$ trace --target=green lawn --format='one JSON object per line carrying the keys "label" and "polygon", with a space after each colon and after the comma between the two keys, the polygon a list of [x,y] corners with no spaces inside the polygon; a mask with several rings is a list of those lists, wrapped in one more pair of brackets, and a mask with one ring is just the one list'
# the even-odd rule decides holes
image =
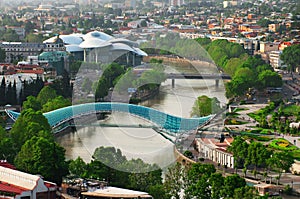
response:
{"label": "green lawn", "polygon": [[278,150],[285,151],[293,151],[298,150],[298,148],[290,143],[290,142],[282,138],[279,138],[274,140],[268,145],[271,147]]}
{"label": "green lawn", "polygon": [[296,115],[300,113],[300,106],[294,105],[290,105],[292,106],[288,106],[283,109],[283,112],[287,115]]}

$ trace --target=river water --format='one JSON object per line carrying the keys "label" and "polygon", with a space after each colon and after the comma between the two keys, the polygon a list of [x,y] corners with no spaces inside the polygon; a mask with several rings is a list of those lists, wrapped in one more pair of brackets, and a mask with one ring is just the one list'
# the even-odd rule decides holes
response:
{"label": "river water", "polygon": [[[57,140],[66,150],[66,155],[67,159],[74,159],[80,156],[88,163],[91,159],[94,151],[97,147],[104,146],[112,146],[121,149],[122,153],[127,156],[128,159],[135,158],[140,158],[149,163],[156,163],[162,167],[166,167],[175,161],[173,146],[173,144],[162,136],[150,128],[107,127],[93,126],[86,127],[81,127],[77,129],[77,132],[59,136]],[[206,95],[210,97],[217,97],[223,106],[226,102],[226,100],[223,83],[221,81],[218,89],[215,85],[215,80],[186,80],[176,80],[175,88],[172,89],[171,80],[165,81],[161,86],[159,94],[152,99],[146,101],[141,104],[164,112],[182,117],[191,117],[191,110],[196,98],[201,95]],[[129,125],[150,124],[145,121],[125,113],[112,113],[104,122],[108,124],[124,124]],[[214,72],[215,69],[207,68],[203,72]]]}

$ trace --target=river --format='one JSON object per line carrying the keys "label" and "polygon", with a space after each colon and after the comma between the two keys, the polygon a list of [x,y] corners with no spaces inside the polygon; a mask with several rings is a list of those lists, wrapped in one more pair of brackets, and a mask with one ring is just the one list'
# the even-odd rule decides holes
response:
{"label": "river", "polygon": [[[77,132],[63,135],[57,137],[57,141],[66,149],[66,155],[67,159],[73,159],[79,156],[83,158],[87,162],[89,162],[95,149],[100,146],[113,146],[120,149],[125,156],[129,159],[134,158],[140,158],[149,163],[155,163],[163,167],[165,167],[175,161],[173,150],[173,144],[167,140],[150,128],[135,128],[113,127],[104,127],[90,126],[77,129]],[[216,89],[214,80],[176,80],[175,88],[172,89],[171,80],[166,80],[161,86],[159,94],[152,99],[146,101],[141,104],[164,112],[182,117],[191,117],[190,113],[195,100],[199,95],[206,95],[210,97],[217,97],[223,106],[226,102],[223,82]],[[105,121],[105,123],[120,124],[132,124],[136,125],[141,124],[150,124],[145,121],[125,113],[112,113]],[[207,68],[203,71],[208,72],[215,72],[215,69]]]}

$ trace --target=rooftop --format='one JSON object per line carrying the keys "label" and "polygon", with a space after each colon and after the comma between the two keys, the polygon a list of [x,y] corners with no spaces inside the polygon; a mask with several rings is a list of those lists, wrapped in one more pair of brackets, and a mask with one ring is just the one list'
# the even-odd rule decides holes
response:
{"label": "rooftop", "polygon": [[137,191],[126,189],[114,187],[109,187],[111,186],[100,189],[95,190],[97,191],[91,192],[84,192],[81,194],[85,196],[98,197],[102,197],[119,198],[152,198],[152,196],[145,192]]}

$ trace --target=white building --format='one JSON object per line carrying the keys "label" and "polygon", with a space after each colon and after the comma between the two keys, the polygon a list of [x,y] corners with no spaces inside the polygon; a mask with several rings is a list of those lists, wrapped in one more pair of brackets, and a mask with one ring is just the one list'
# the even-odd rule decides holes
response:
{"label": "white building", "polygon": [[56,184],[44,181],[40,176],[30,174],[1,166],[0,167],[0,190],[1,194],[0,198],[10,198],[21,199],[25,198],[36,199],[56,199]]}
{"label": "white building", "polygon": [[197,138],[199,139],[195,139],[198,152],[202,155],[203,158],[211,160],[221,165],[222,166],[226,166],[230,168],[234,168],[234,159],[233,154],[230,153],[226,151],[226,149],[232,140],[230,137],[230,141],[225,139],[224,143],[217,142],[213,141],[215,139],[203,138]]}
{"label": "white building", "polygon": [[179,7],[185,4],[185,1],[183,0],[170,0],[169,2],[170,6],[178,6]]}
{"label": "white building", "polygon": [[283,69],[281,68],[286,67],[286,65],[284,65],[284,63],[280,58],[281,53],[282,55],[282,51],[271,51],[269,54],[269,61],[271,66],[273,67],[275,71],[279,69]]}

